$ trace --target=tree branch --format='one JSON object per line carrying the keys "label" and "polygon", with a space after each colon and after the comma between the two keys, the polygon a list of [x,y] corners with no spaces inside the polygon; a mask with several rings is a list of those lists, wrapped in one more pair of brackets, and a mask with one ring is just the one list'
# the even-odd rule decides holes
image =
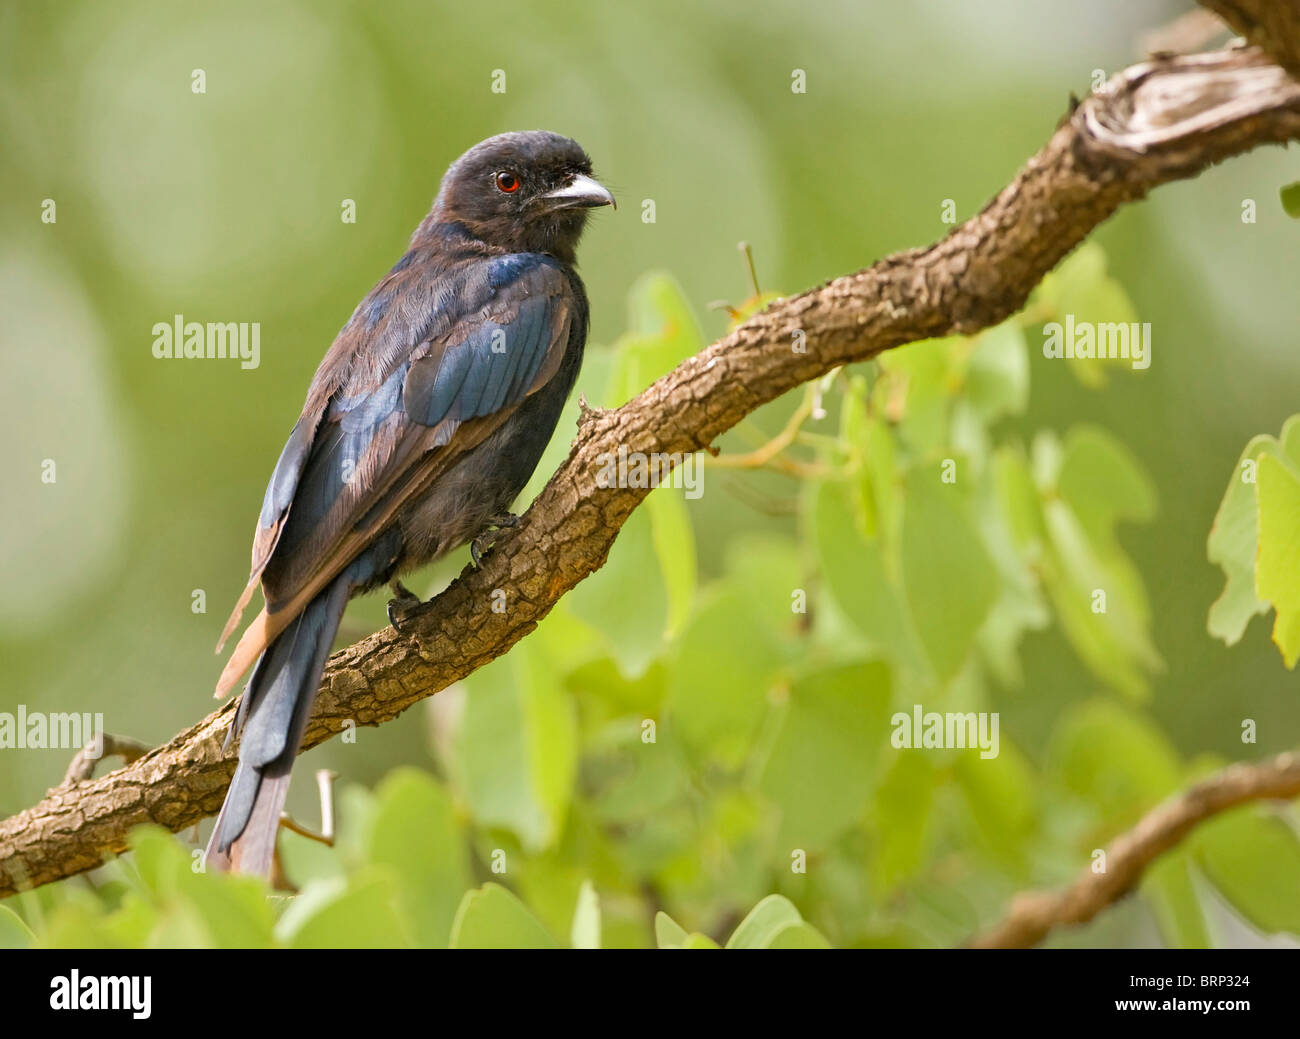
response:
{"label": "tree branch", "polygon": [[[534,628],[565,593],[602,565],[624,521],[648,493],[645,489],[597,487],[600,457],[624,444],[631,451],[670,454],[699,451],[761,405],[831,370],[913,341],[956,333],[971,334],[1013,315],[1042,276],[1120,206],[1254,147],[1300,137],[1300,87],[1254,48],[1146,62],[1118,75],[1066,117],[1045,146],[984,209],[933,246],[892,255],[865,269],[770,306],[615,410],[584,410],[570,454],[514,530],[501,537],[479,571],[468,570],[403,624],[403,635],[388,628],[331,657],[304,741],[305,750],[340,732],[348,722],[376,726],[498,657]],[[101,778],[56,788],[40,804],[0,823],[0,896],[95,867],[110,853],[122,851],[130,828],[150,821],[178,831],[217,811],[235,764],[221,747],[234,707],[230,704],[128,766]],[[493,612],[493,590],[505,592],[507,609]],[[795,350],[795,331],[804,332],[806,349]]]}
{"label": "tree branch", "polygon": [[1136,888],[1147,867],[1159,856],[1182,841],[1195,826],[1217,814],[1250,801],[1265,799],[1288,799],[1300,796],[1300,754],[1286,753],[1258,764],[1237,763],[1197,784],[1151,811],[1131,830],[1118,837],[1106,851],[1104,874],[1085,870],[1071,886],[1058,892],[1029,892],[1015,896],[1005,919],[986,933],[970,941],[971,948],[1027,948],[1040,942],[1054,927],[1083,924]]}
{"label": "tree branch", "polygon": [[90,779],[93,775],[98,761],[105,757],[120,756],[127,765],[148,753],[151,748],[129,737],[118,736],[108,733],[103,733],[99,740],[92,740],[75,755],[64,776],[62,786]]}

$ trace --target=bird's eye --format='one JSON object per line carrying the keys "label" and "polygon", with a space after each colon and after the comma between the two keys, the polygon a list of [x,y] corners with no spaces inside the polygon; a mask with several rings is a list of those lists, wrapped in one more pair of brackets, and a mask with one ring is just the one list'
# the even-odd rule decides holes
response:
{"label": "bird's eye", "polygon": [[518,177],[513,173],[506,171],[500,171],[495,176],[495,183],[497,188],[504,193],[513,193],[519,188],[520,184]]}

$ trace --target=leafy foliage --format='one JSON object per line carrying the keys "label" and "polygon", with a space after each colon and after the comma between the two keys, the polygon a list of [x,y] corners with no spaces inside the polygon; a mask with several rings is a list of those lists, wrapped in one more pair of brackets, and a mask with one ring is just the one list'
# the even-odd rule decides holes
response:
{"label": "leafy foliage", "polygon": [[1243,451],[1217,513],[1207,546],[1209,560],[1222,568],[1227,578],[1223,593],[1210,610],[1207,630],[1230,645],[1240,640],[1251,618],[1273,607],[1276,617],[1272,636],[1290,670],[1300,656],[1300,414],[1287,419],[1278,438],[1264,435],[1254,437]]}

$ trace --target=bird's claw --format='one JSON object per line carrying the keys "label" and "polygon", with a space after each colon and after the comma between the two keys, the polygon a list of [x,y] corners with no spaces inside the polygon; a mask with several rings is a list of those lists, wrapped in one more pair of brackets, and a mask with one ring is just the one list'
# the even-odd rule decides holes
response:
{"label": "bird's claw", "polygon": [[394,630],[401,634],[402,630],[399,621],[403,621],[411,611],[422,603],[420,597],[408,589],[399,581],[395,581],[390,585],[396,596],[387,603],[387,616]]}
{"label": "bird's claw", "polygon": [[470,543],[470,552],[473,565],[477,569],[484,553],[491,549],[496,539],[503,530],[515,527],[519,522],[519,516],[509,513],[501,513],[489,519],[487,528]]}

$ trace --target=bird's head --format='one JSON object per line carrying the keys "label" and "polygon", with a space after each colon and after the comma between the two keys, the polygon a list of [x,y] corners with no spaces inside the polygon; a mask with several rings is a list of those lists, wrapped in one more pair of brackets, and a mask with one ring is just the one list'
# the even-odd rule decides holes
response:
{"label": "bird's head", "polygon": [[501,134],[478,143],[453,164],[444,177],[430,218],[437,223],[459,223],[484,243],[513,252],[542,252],[571,264],[590,208],[616,204],[610,192],[592,177],[591,159],[574,140],[544,130]]}

